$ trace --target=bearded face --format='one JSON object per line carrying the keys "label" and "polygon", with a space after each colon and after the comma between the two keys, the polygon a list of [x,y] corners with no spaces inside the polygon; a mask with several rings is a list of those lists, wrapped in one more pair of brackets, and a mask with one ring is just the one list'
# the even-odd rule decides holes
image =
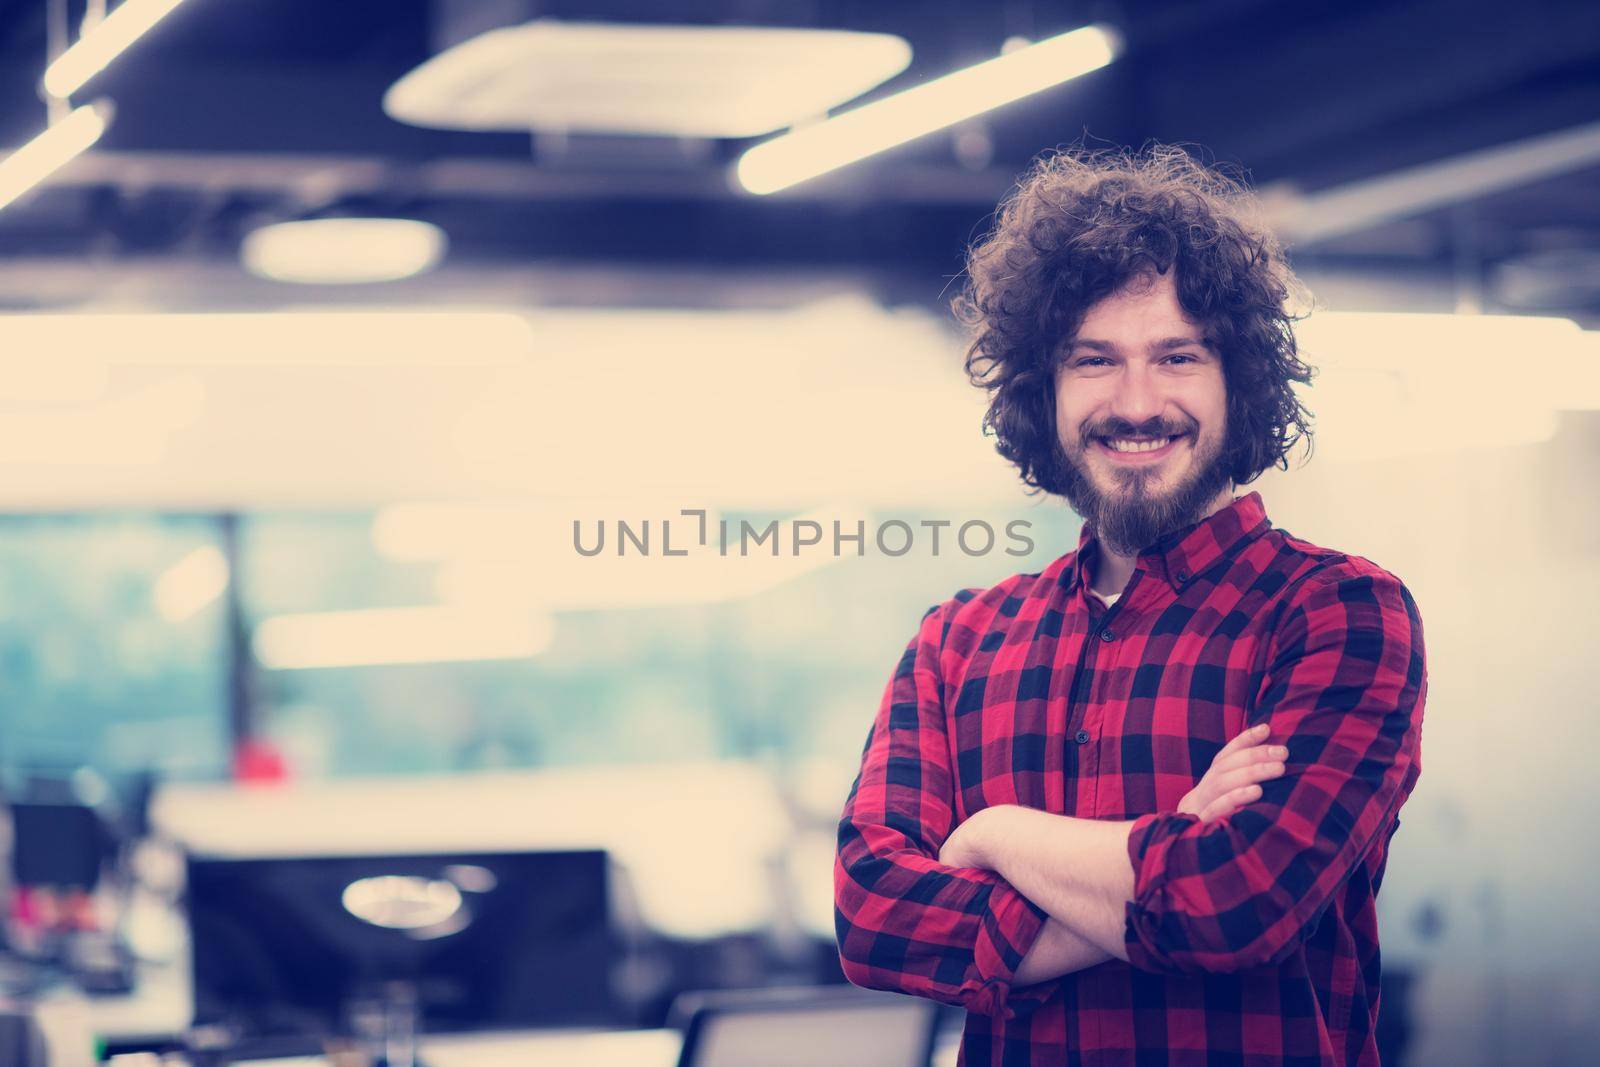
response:
{"label": "bearded face", "polygon": [[1107,547],[1120,555],[1135,555],[1169,531],[1194,524],[1212,512],[1218,497],[1232,486],[1225,459],[1227,432],[1226,387],[1222,358],[1180,306],[1172,274],[1139,277],[1090,308],[1073,337],[1062,348],[1056,374],[1056,417],[1066,476],[1063,495]]}

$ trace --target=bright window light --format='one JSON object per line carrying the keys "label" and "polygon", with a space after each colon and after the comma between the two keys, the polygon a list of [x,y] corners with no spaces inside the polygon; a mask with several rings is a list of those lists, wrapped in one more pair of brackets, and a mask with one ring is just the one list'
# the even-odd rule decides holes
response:
{"label": "bright window light", "polygon": [[109,105],[93,104],[78,108],[0,162],[0,209],[5,207],[37,185],[99,140],[109,121]]}
{"label": "bright window light", "polygon": [[252,274],[272,280],[303,284],[357,284],[399,280],[431,270],[442,261],[448,244],[442,229],[424,221],[393,218],[329,218],[282,223],[260,228],[246,235],[241,248],[242,263]]}
{"label": "bright window light", "polygon": [[153,467],[166,460],[174,436],[198,424],[208,410],[206,386],[193,374],[181,374],[89,404],[64,410],[33,410],[0,413],[0,453],[9,463],[23,462],[50,467]]}
{"label": "bright window light", "polygon": [[[500,493],[564,498],[619,490],[618,471],[637,494],[658,495],[668,485],[679,495],[670,511],[704,502],[779,510],[840,496],[876,505],[949,497],[951,484],[997,496],[1014,492],[992,443],[970,429],[980,423],[985,401],[960,370],[961,337],[932,311],[881,308],[869,300],[839,297],[780,310],[539,309],[529,312],[539,359],[502,377],[495,388],[461,412],[447,446],[476,484]],[[826,411],[829,425],[847,430],[818,433],[818,411]],[[728,397],[782,398],[781,402],[729,403]],[[604,396],[604,404],[574,404],[576,396]]]}
{"label": "bright window light", "polygon": [[1594,360],[1586,334],[1570,319],[1497,315],[1318,312],[1295,327],[1302,358],[1320,372],[1309,387],[1296,386],[1303,403],[1315,414],[1316,453],[1334,459],[1383,459],[1454,452],[1467,449],[1532,445],[1549,440],[1558,428],[1557,412],[1597,403],[1600,393],[1600,360]]}
{"label": "bright window light", "polygon": [[1115,57],[1119,43],[1107,28],[1088,26],[1027,46],[784,135],[750,149],[739,160],[736,171],[739,182],[749,192],[768,195],[1108,65]]}
{"label": "bright window light", "polygon": [[753,137],[822,115],[898,74],[909,64],[912,50],[904,39],[890,34],[787,28],[579,23],[542,19],[522,25],[492,30],[450,48],[403,77],[385,94],[383,109],[394,120],[425,127],[482,130],[547,130],[682,137]]}
{"label": "bright window light", "polygon": [[92,403],[105,397],[110,385],[110,372],[102,360],[80,358],[70,359],[32,360],[11,359],[7,362],[6,373],[0,376],[0,403],[9,407],[38,407],[67,408]]}
{"label": "bright window light", "polygon": [[45,91],[56,98],[66,98],[75,92],[179,5],[183,0],[123,0],[120,4],[48,67],[43,80]]}
{"label": "bright window light", "polygon": [[553,626],[548,618],[525,611],[492,611],[433,606],[278,615],[261,621],[252,640],[255,653],[263,667],[278,670],[529,658],[543,651],[550,643]]}
{"label": "bright window light", "polygon": [[153,597],[156,608],[163,618],[171,622],[181,622],[194,616],[220,596],[229,584],[229,569],[226,559],[217,547],[206,545],[194,549],[162,574],[155,585]]}
{"label": "bright window light", "polygon": [[533,350],[533,332],[526,317],[503,311],[335,311],[237,313],[31,314],[0,315],[0,350],[17,363],[44,362],[70,355],[111,365],[324,367],[341,366],[506,366],[527,363]]}

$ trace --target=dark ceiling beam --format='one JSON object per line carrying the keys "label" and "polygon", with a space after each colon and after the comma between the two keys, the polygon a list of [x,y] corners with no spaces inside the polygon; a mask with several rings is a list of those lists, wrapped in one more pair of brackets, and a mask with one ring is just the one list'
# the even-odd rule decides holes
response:
{"label": "dark ceiling beam", "polygon": [[[953,273],[1011,180],[1009,172],[965,173],[948,168],[905,165],[816,186],[810,194],[762,198],[730,193],[721,174],[654,175],[646,185],[626,177],[563,172],[524,164],[456,160],[400,168],[376,158],[230,159],[181,154],[127,156],[100,151],[79,157],[47,188],[0,216],[0,242],[13,254],[125,254],[167,248],[174,253],[232,254],[243,232],[258,225],[320,211],[399,211],[444,226],[456,253],[469,260],[508,261],[542,258],[584,261],[810,266],[849,269],[856,265]],[[58,221],[48,228],[32,224],[48,212]]]}
{"label": "dark ceiling beam", "polygon": [[1313,154],[1335,143],[1358,151],[1362,132],[1404,116],[1442,112],[1557,69],[1600,58],[1600,3],[1544,1],[1463,5],[1456,0],[1420,0],[1410,3],[1386,4],[1317,26],[1293,28],[1291,39],[1242,40],[1237,50],[1217,50],[1214,38],[1192,43],[1178,42],[1147,57],[1146,77],[1152,135],[1224,145],[1228,153],[1253,165]]}
{"label": "dark ceiling beam", "polygon": [[97,149],[89,151],[51,179],[51,186],[65,188],[106,187],[132,193],[154,189],[184,189],[210,193],[263,194],[322,204],[346,197],[475,198],[494,200],[603,203],[622,201],[687,201],[711,203],[783,204],[821,202],[869,205],[994,205],[1016,178],[1010,168],[996,167],[974,172],[937,164],[883,162],[820,178],[787,194],[759,199],[734,190],[720,164],[685,170],[657,169],[593,171],[500,159],[457,157],[432,161],[405,161],[377,155],[359,155],[173,151],[146,152]]}
{"label": "dark ceiling beam", "polygon": [[1537,136],[1583,126],[1600,116],[1600,75],[1586,82],[1553,75],[1510,92],[1492,93],[1473,100],[1463,100],[1449,111],[1406,116],[1298,158],[1290,170],[1305,189],[1330,188]]}

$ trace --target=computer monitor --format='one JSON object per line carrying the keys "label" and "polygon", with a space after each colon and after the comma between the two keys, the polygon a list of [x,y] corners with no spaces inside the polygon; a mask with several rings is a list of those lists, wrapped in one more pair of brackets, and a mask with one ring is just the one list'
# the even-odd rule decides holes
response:
{"label": "computer monitor", "polygon": [[673,1019],[684,1035],[678,1067],[856,1067],[928,1067],[937,1034],[939,1006],[933,1002],[902,995],[861,990],[846,986],[696,992],[680,996],[673,1006]]}
{"label": "computer monitor", "polygon": [[607,1024],[616,1021],[609,974],[614,956],[609,914],[607,855],[600,850],[520,853],[247,859],[188,858],[186,900],[191,932],[196,1024],[226,1023],[244,1040],[289,1047],[298,1039],[348,1034],[353,1006],[390,998],[401,987],[414,1002],[421,1032]]}
{"label": "computer monitor", "polygon": [[103,863],[113,850],[112,836],[98,812],[87,804],[72,802],[16,802],[9,806],[14,835],[13,854],[13,875],[18,885],[92,890],[98,884]]}

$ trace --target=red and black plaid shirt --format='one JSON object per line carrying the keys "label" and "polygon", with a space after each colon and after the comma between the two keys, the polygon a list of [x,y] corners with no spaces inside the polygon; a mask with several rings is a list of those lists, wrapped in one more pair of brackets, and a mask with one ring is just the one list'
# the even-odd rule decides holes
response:
{"label": "red and black plaid shirt", "polygon": [[[929,611],[887,688],[841,823],[835,877],[837,934],[846,975],[857,984],[923,996],[969,1009],[961,1056],[966,1065],[1374,1063],[1380,968],[1375,903],[1399,809],[1417,780],[1426,676],[1421,619],[1401,581],[1367,560],[1311,545],[1272,527],[1255,492],[1142,552],[1123,596],[1110,609],[1087,591],[1097,547],[1087,527],[1077,548],[1039,573],[1015,576],[987,590],[967,590]],[[1046,914],[992,872],[941,866],[936,856],[952,829],[976,811],[1000,803],[1072,816],[1134,822],[1128,848],[1137,883],[1124,928],[1129,962],[1112,961],[1030,987],[1012,987],[1012,975],[1041,929]],[[1261,799],[1208,826],[1174,810],[1229,738],[1263,720],[1289,752],[1286,774],[1264,784]]]}

